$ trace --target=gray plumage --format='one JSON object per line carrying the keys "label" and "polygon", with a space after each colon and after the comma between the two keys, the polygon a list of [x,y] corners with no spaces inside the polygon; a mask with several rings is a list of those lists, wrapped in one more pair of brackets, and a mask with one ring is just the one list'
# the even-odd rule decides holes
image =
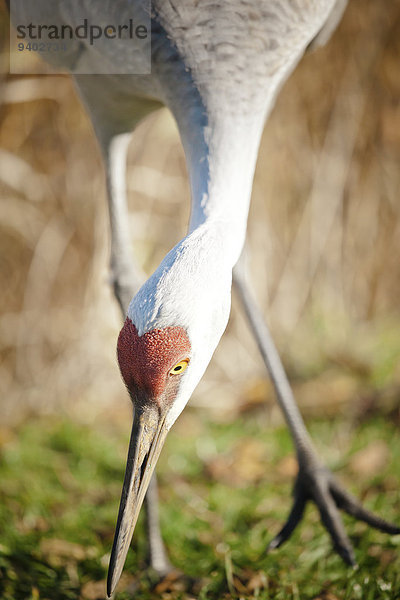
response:
{"label": "gray plumage", "polygon": [[[149,16],[144,2],[124,0],[66,0],[55,5],[43,2],[36,3],[37,17],[77,26],[83,17],[105,24],[134,16],[151,20],[151,36],[138,63],[145,69],[147,51],[151,53],[151,75],[113,75],[136,57],[140,46],[125,43],[109,44],[104,40],[93,46],[86,41],[76,41],[63,56],[54,57],[54,64],[76,72],[75,81],[92,120],[105,159],[112,239],[111,262],[114,290],[124,317],[127,313],[141,335],[151,329],[179,325],[188,333],[192,346],[190,362],[175,399],[175,406],[161,416],[158,433],[164,435],[187,401],[194,386],[201,376],[224,329],[229,312],[232,271],[243,245],[253,175],[262,128],[280,88],[307,48],[326,42],[341,17],[347,0],[153,0]],[[125,184],[125,162],[130,133],[141,119],[161,105],[166,105],[175,116],[185,151],[192,193],[192,212],[188,235],[168,255],[150,279],[144,283],[140,271],[131,264]],[[293,506],[286,523],[269,547],[278,547],[287,539],[301,519],[308,499],[315,502],[336,549],[347,563],[355,564],[354,552],[339,515],[340,508],[375,527],[391,533],[399,533],[400,529],[367,511],[339,485],[317,456],[296,404],[278,354],[241,270],[237,269],[234,278],[237,290],[275,389],[294,442],[300,470],[295,484]],[[108,579],[108,595],[112,593],[119,580],[137,516],[145,489],[140,489],[140,481],[151,474],[147,463],[139,464],[138,456],[146,453],[133,434],[131,443]],[[170,569],[159,531],[155,481],[147,495],[149,539],[151,562],[160,574]],[[95,76],[79,75],[79,71],[89,72],[100,64],[109,73]],[[22,15],[24,4],[21,0],[13,0],[14,15]],[[134,424],[133,433],[146,429],[141,411],[141,424]]]}

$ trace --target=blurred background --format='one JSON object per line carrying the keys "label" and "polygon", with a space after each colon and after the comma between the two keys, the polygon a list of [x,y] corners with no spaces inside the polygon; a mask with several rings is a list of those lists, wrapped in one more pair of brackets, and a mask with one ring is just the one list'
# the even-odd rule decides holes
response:
{"label": "blurred background", "polygon": [[[355,399],[367,395],[372,402],[376,389],[389,402],[399,398],[400,378],[399,298],[400,294],[400,135],[399,2],[384,1],[385,9],[372,0],[352,0],[338,31],[327,46],[307,55],[284,87],[267,124],[260,149],[248,229],[248,262],[256,294],[273,332],[304,409],[328,414],[354,409]],[[108,284],[109,235],[106,210],[103,168],[91,128],[69,77],[7,76],[7,61],[4,55],[0,100],[0,303],[0,379],[2,422],[17,423],[33,413],[66,412],[81,420],[92,420],[94,415],[129,410],[114,357],[120,318]],[[133,247],[136,259],[149,274],[171,247],[185,234],[189,211],[189,191],[183,154],[174,120],[165,109],[143,122],[131,140],[128,183]],[[191,402],[222,414],[272,398],[264,369],[235,301],[229,327],[203,380]]]}
{"label": "blurred background", "polygon": [[[131,406],[118,371],[115,347],[121,319],[108,282],[109,238],[103,168],[91,127],[68,76],[9,76],[6,49],[8,21],[2,4],[0,19],[4,51],[1,56],[0,101],[0,597],[5,600],[44,599],[63,600],[104,598],[106,577],[128,441]],[[306,55],[283,88],[264,130],[254,182],[246,256],[254,290],[279,348],[296,395],[321,455],[355,494],[380,515],[395,521],[399,516],[400,414],[400,1],[351,0],[342,22],[327,46]],[[333,552],[316,510],[310,511],[289,545],[267,557],[265,547],[286,517],[295,467],[290,438],[282,422],[266,372],[234,297],[229,326],[199,387],[169,436],[158,465],[163,531],[173,564],[194,577],[206,577],[201,599],[255,598],[341,600],[373,598],[388,599],[400,597],[398,538],[372,532],[352,520],[345,521],[360,562],[359,571],[347,570]],[[150,274],[170,248],[185,234],[190,208],[185,162],[175,123],[165,108],[142,123],[131,139],[128,185],[133,253],[143,269]],[[136,589],[136,600],[192,600],[199,595],[194,589],[185,596],[175,582],[158,584],[155,597],[147,582],[137,580],[146,572],[144,536],[140,520],[120,589]],[[133,597],[124,590],[117,598]]]}

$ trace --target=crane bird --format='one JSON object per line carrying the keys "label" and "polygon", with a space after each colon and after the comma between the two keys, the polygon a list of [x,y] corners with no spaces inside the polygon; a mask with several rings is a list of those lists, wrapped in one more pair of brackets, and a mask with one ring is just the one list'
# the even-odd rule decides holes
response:
{"label": "crane bird", "polygon": [[[288,539],[302,518],[307,501],[314,501],[337,552],[350,566],[355,564],[354,552],[339,515],[339,508],[376,528],[392,534],[400,532],[399,528],[368,511],[339,484],[318,457],[299,411],[273,341],[240,269],[234,270],[244,244],[253,177],[262,129],[279,89],[309,45],[325,42],[339,21],[348,0],[153,0],[151,4],[151,75],[75,75],[76,85],[90,116],[104,156],[111,228],[111,269],[114,291],[125,319],[116,347],[121,374],[133,402],[134,416],[120,506],[108,573],[107,592],[110,597],[119,581],[141,505],[146,497],[151,565],[161,574],[171,569],[162,542],[158,523],[156,482],[152,474],[167,435],[200,380],[227,325],[233,280],[253,333],[276,390],[277,398],[292,436],[299,466],[292,507],[285,525],[268,546],[275,549]],[[130,252],[125,183],[126,154],[131,133],[142,118],[164,104],[175,117],[185,153],[191,188],[192,211],[187,235],[168,253],[153,274],[142,284]],[[59,22],[76,25],[79,12],[95,17],[99,13],[111,23],[146,9],[142,0],[117,0],[99,5],[95,0],[67,0],[56,5],[38,1],[35,11],[56,13]],[[96,53],[92,44],[80,41],[60,59],[66,69],[86,64],[87,72],[99,61],[131,61],[129,46],[121,46],[122,55]],[[14,11],[23,13],[23,0],[14,0]]]}

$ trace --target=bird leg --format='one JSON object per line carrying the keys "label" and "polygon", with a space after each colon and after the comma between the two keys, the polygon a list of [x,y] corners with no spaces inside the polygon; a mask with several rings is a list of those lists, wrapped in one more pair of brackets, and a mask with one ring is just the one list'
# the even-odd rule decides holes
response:
{"label": "bird leg", "polygon": [[281,361],[267,326],[257,305],[245,282],[241,266],[237,266],[234,271],[234,284],[274,387],[278,402],[290,431],[296,449],[299,470],[293,489],[293,504],[287,520],[281,530],[269,544],[268,549],[278,548],[289,538],[303,517],[306,504],[310,499],[317,505],[323,523],[330,535],[335,549],[346,563],[354,566],[356,562],[352,545],[344,528],[339,509],[372,526],[390,534],[400,534],[399,527],[377,516],[363,507],[358,500],[345,490],[337,481],[329,469],[325,467],[318,457],[297,405]]}
{"label": "bird leg", "polygon": [[176,570],[170,563],[162,540],[161,533],[159,515],[158,488],[157,480],[155,472],[154,472],[145,496],[146,525],[148,540],[149,562],[152,568],[160,579],[166,575]]}
{"label": "bird leg", "polygon": [[131,135],[127,133],[114,136],[106,147],[106,175],[108,203],[111,234],[110,265],[111,281],[115,296],[119,304],[122,314],[122,318],[125,319],[130,302],[145,280],[145,275],[136,264],[131,247],[130,239],[129,216],[126,194],[126,166],[128,148]]}
{"label": "bird leg", "polygon": [[[144,279],[141,269],[136,265],[131,250],[129,226],[129,215],[126,196],[126,163],[130,134],[122,134],[112,138],[109,144],[105,145],[106,172],[109,212],[111,231],[111,279],[115,296],[120,306],[123,320],[125,319],[130,301],[139,289]],[[145,497],[145,507],[150,565],[160,577],[173,570],[167,556],[161,534],[159,519],[157,480],[154,472]]]}

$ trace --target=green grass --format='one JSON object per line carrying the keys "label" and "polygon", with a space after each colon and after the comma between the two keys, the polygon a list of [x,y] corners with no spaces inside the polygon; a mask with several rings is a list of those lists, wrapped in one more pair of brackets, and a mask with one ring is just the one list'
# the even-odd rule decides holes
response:
{"label": "green grass", "polygon": [[[146,572],[146,550],[143,523],[140,519],[116,599],[122,600],[134,597],[126,588],[135,582],[135,600],[195,598],[205,599],[240,598],[277,599],[374,600],[400,597],[399,537],[390,537],[345,517],[345,525],[354,544],[359,565],[357,570],[348,569],[333,552],[327,534],[319,522],[317,511],[311,505],[303,522],[287,544],[269,555],[264,552],[268,542],[278,530],[289,509],[291,484],[291,443],[286,429],[266,429],[263,414],[226,423],[209,423],[203,414],[188,409],[171,432],[160,460],[159,471],[162,528],[172,563],[198,582],[188,592],[181,591],[179,582],[154,589],[151,579]],[[0,596],[1,600],[102,598],[120,493],[129,431],[121,432],[115,428],[81,426],[68,421],[35,420],[12,432],[4,431],[0,439]],[[400,438],[397,425],[390,419],[376,418],[356,427],[339,420],[311,422],[310,429],[318,447],[331,467],[340,471],[340,479],[370,507],[386,518],[399,521],[400,497],[398,488],[400,467]],[[353,455],[377,440],[383,440],[388,451],[383,465],[359,476],[351,467]]]}

